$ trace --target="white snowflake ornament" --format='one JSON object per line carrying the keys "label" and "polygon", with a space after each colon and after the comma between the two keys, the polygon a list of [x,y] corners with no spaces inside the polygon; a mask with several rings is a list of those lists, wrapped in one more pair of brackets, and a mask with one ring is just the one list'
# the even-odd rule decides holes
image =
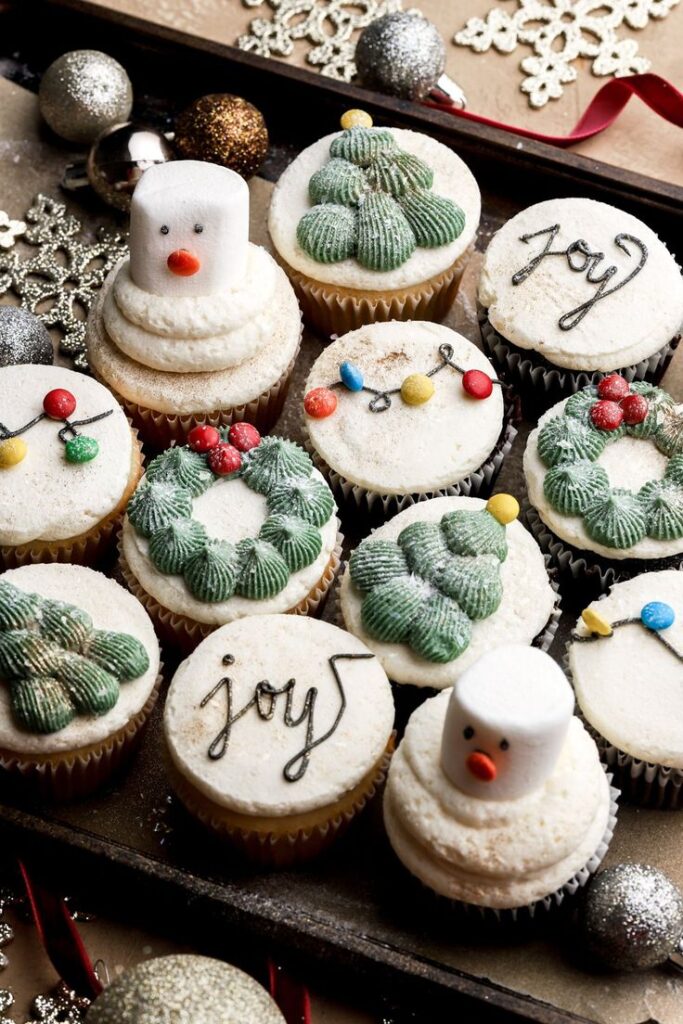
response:
{"label": "white snowflake ornament", "polygon": [[0,210],[0,248],[9,249],[15,244],[16,240],[26,232],[26,225],[24,221],[10,219],[8,215],[5,211]]}

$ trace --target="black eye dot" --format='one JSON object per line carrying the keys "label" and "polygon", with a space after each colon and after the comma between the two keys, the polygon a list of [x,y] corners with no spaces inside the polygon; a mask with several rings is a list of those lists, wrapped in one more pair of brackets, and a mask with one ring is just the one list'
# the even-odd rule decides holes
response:
{"label": "black eye dot", "polygon": [[195,233],[199,234],[203,232],[204,228],[205,227],[201,224],[197,223],[196,225],[195,223],[194,229]]}
{"label": "black eye dot", "polygon": [[160,229],[160,233],[166,236],[169,232],[169,227],[166,225],[162,225]]}
{"label": "black eye dot", "polygon": [[506,739],[502,739],[500,742],[499,746],[502,751],[504,751],[508,750],[510,745],[508,741]]}
{"label": "black eye dot", "polygon": [[464,728],[463,733],[464,738],[467,740],[471,739],[475,733],[474,727],[468,726]]}

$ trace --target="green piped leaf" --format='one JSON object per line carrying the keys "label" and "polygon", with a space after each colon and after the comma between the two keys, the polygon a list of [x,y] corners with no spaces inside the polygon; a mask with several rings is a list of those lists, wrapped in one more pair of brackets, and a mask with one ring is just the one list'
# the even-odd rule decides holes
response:
{"label": "green piped leaf", "polygon": [[604,449],[610,439],[609,432],[600,431],[576,418],[560,415],[553,418],[542,427],[539,433],[537,445],[539,457],[549,467],[565,462],[575,462],[580,460],[595,461]]}
{"label": "green piped leaf", "polygon": [[408,525],[401,533],[398,538],[398,543],[406,558],[410,571],[426,580],[433,581],[438,577],[444,565],[452,557],[439,524],[417,521]]}
{"label": "green piped leaf", "polygon": [[637,438],[645,438],[653,436],[657,430],[662,416],[666,414],[667,410],[671,410],[674,404],[673,398],[664,390],[649,383],[635,380],[630,386],[631,391],[646,398],[648,405],[648,414],[642,423],[633,425],[626,428],[628,434]]}
{"label": "green piped leaf", "polygon": [[76,710],[62,683],[49,676],[34,676],[26,679],[14,679],[10,685],[10,698],[12,714],[19,726],[32,733],[49,734],[65,728],[76,717]]}
{"label": "green piped leaf", "polygon": [[19,629],[0,633],[0,677],[5,679],[24,678],[39,675],[52,675],[64,655],[56,645],[42,637],[36,632],[26,629]]}
{"label": "green piped leaf", "polygon": [[655,433],[655,443],[658,449],[669,458],[679,454],[683,454],[683,411],[676,411],[674,406],[661,410],[658,415],[658,426]]}
{"label": "green piped leaf", "polygon": [[385,129],[358,126],[346,130],[330,144],[330,156],[346,160],[360,167],[366,167],[374,160],[386,154],[398,152],[397,144],[391,132]]}
{"label": "green piped leaf", "polygon": [[560,463],[549,470],[544,479],[544,495],[553,508],[565,515],[583,515],[592,503],[608,496],[610,488],[609,478],[603,467],[591,462],[583,460],[574,463]]}
{"label": "green piped leaf", "polygon": [[441,521],[441,528],[449,548],[454,554],[467,555],[494,554],[501,562],[506,559],[508,550],[505,526],[497,520],[484,508],[476,511],[458,510],[446,514]]}
{"label": "green piped leaf", "polygon": [[403,214],[411,228],[417,247],[432,248],[448,244],[459,237],[465,226],[465,215],[462,209],[451,200],[431,192],[423,188],[408,192],[398,200]]}
{"label": "green piped leaf", "polygon": [[405,555],[398,545],[392,541],[367,539],[363,541],[351,555],[349,569],[352,581],[359,590],[367,592],[396,578],[408,576],[410,571]]}
{"label": "green piped leaf", "polygon": [[578,391],[569,397],[566,402],[564,408],[564,414],[571,417],[579,420],[586,424],[590,425],[590,411],[592,407],[598,399],[598,394],[597,387],[589,386]]}
{"label": "green piped leaf", "polygon": [[470,643],[472,626],[469,617],[459,608],[457,603],[445,595],[438,593],[429,598],[420,610],[411,625],[408,642],[415,652],[424,659],[436,663],[447,663],[460,656]]}
{"label": "green piped leaf", "polygon": [[585,512],[584,521],[588,533],[598,543],[607,547],[623,550],[634,546],[647,535],[647,520],[644,503],[635,495],[626,489],[614,489],[606,497],[597,499]]}
{"label": "green piped leaf", "polygon": [[672,456],[665,472],[665,478],[672,481],[677,484],[683,485],[683,454]]}
{"label": "green piped leaf", "polygon": [[185,581],[192,594],[201,601],[212,603],[224,601],[232,597],[235,591],[239,566],[235,547],[227,542],[214,540],[209,542],[187,560],[184,572]]}
{"label": "green piped leaf", "polygon": [[112,631],[94,630],[86,651],[87,657],[109,673],[120,682],[136,679],[149,670],[150,663],[148,654],[143,644],[136,638],[130,635]]}
{"label": "green piped leaf", "polygon": [[60,601],[46,600],[40,606],[39,626],[40,634],[48,640],[52,641],[66,650],[77,651],[85,644],[93,630],[93,624],[91,616],[83,610],[72,605]]}
{"label": "green piped leaf", "polygon": [[363,266],[371,270],[380,271],[392,270],[406,262],[414,251],[416,244],[414,235],[409,223],[396,200],[382,193],[371,193],[364,198],[358,208],[357,239],[357,260]]}
{"label": "green piped leaf", "polygon": [[361,618],[363,627],[371,636],[385,643],[408,643],[411,627],[419,612],[423,609],[431,591],[429,585],[413,577],[400,577],[391,580],[375,588],[364,598],[361,609]]}
{"label": "green piped leaf", "polygon": [[638,495],[640,500],[644,504],[648,527],[648,536],[658,540],[671,540],[683,537],[683,485],[677,483],[670,479],[650,482],[642,487]]}
{"label": "green piped leaf", "polygon": [[241,596],[254,600],[266,600],[273,597],[284,589],[289,579],[289,571],[286,561],[274,545],[263,539],[246,538],[236,546],[241,566],[236,589]]}
{"label": "green piped leaf", "polygon": [[345,159],[333,158],[311,177],[309,184],[309,195],[312,203],[317,204],[326,203],[339,204],[343,206],[355,206],[364,192],[368,190],[368,183],[362,169]]}
{"label": "green piped leaf", "polygon": [[100,666],[87,658],[71,652],[62,660],[55,673],[56,677],[63,685],[77,712],[83,715],[102,716],[112,709],[117,702],[119,694],[119,685],[117,679]]}
{"label": "green piped leaf", "polygon": [[281,554],[290,572],[297,572],[316,561],[322,550],[322,536],[317,528],[295,516],[276,514],[269,517],[262,526],[259,536],[274,546]]}
{"label": "green piped leaf", "polygon": [[189,491],[193,497],[197,497],[206,491],[214,481],[214,477],[203,456],[187,447],[172,447],[152,461],[147,469],[146,478],[149,482],[164,482],[176,485]]}
{"label": "green piped leaf", "polygon": [[356,254],[358,225],[356,210],[337,204],[323,204],[315,207],[303,215],[297,226],[297,241],[303,250],[318,263],[327,264],[339,262]]}
{"label": "green piped leaf", "polygon": [[149,537],[159,529],[180,518],[190,518],[192,514],[192,493],[188,490],[170,482],[158,481],[142,484],[130,500],[127,511],[130,522],[141,536]]}
{"label": "green piped leaf", "polygon": [[303,477],[307,477],[311,474],[313,466],[309,455],[294,442],[275,437],[264,437],[258,447],[251,450],[242,470],[242,478],[252,490],[262,494],[267,494],[276,486]]}
{"label": "green piped leaf", "polygon": [[2,581],[0,585],[0,630],[15,629],[28,626],[34,622],[39,602],[37,595],[26,593],[8,582]]}
{"label": "green piped leaf", "polygon": [[149,556],[156,568],[163,573],[173,575],[182,574],[189,559],[204,547],[208,539],[206,530],[202,524],[192,519],[180,519],[170,523],[153,533],[149,541]]}
{"label": "green piped leaf", "polygon": [[449,597],[455,600],[464,613],[471,619],[476,620],[487,618],[499,607],[503,594],[503,588],[500,573],[500,563],[493,554],[473,556],[452,556],[440,575],[438,582],[439,590]]}
{"label": "green piped leaf", "polygon": [[267,502],[269,512],[292,515],[317,527],[322,527],[328,522],[334,511],[334,500],[330,489],[322,480],[312,477],[302,477],[289,480],[269,490]]}
{"label": "green piped leaf", "polygon": [[433,183],[434,175],[432,169],[423,161],[414,155],[404,152],[398,152],[393,154],[379,158],[371,163],[367,170],[367,181],[375,188],[397,198],[417,189],[430,189]]}

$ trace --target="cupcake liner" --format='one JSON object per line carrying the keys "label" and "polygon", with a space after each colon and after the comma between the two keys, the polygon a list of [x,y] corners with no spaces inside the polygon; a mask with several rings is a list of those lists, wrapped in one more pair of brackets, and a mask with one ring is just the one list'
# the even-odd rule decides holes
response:
{"label": "cupcake liner", "polygon": [[514,400],[507,400],[502,430],[494,448],[483,464],[459,482],[449,486],[424,492],[404,495],[398,494],[384,494],[353,483],[328,465],[313,447],[310,436],[306,433],[305,444],[317,468],[328,481],[339,502],[354,511],[371,517],[373,521],[388,519],[412,505],[437,497],[454,496],[489,496],[499,473],[517,435],[517,427],[520,417],[518,405]]}
{"label": "cupcake liner", "polygon": [[106,516],[87,531],[72,537],[53,541],[34,540],[18,546],[0,546],[0,562],[4,569],[13,569],[24,565],[45,562],[56,562],[94,566],[112,545],[118,533],[126,507],[142,475],[143,469],[143,454],[137,430],[131,425],[134,441],[131,474],[125,491],[116,507]]}
{"label": "cupcake liner", "polygon": [[480,307],[478,311],[481,334],[485,351],[497,366],[502,376],[511,383],[523,398],[529,398],[547,408],[585,387],[595,385],[609,373],[617,372],[631,382],[636,380],[659,383],[667,368],[682,336],[678,335],[649,357],[629,366],[608,371],[575,371],[554,366],[535,352],[519,348],[499,334],[488,320],[487,311]]}
{"label": "cupcake liner", "polygon": [[278,381],[252,401],[236,406],[189,414],[169,414],[158,411],[139,403],[132,402],[121,395],[111,383],[93,371],[93,375],[110,390],[115,398],[123,407],[137,429],[144,442],[153,450],[163,451],[173,443],[184,444],[189,431],[198,424],[209,424],[217,428],[230,426],[235,422],[248,421],[262,433],[268,433],[280,416],[288,391],[292,371],[299,353],[303,329],[301,325],[299,340],[293,357]]}
{"label": "cupcake liner", "polygon": [[[201,641],[220,626],[198,622],[187,616],[171,611],[162,605],[145,590],[134,575],[119,543],[119,568],[127,589],[138,599],[148,612],[162,641],[180,649],[184,655],[191,653]],[[305,598],[292,608],[286,614],[313,615],[318,611],[335,579],[340,567],[343,541],[343,536],[338,528],[335,545],[323,575]]]}
{"label": "cupcake liner", "polygon": [[544,553],[550,556],[552,561],[559,571],[570,583],[583,586],[582,595],[606,593],[612,585],[634,577],[644,572],[659,571],[669,569],[677,569],[683,566],[683,553],[660,559],[628,559],[611,562],[596,554],[578,549],[563,541],[548,528],[535,508],[525,501],[523,511],[528,527]]}
{"label": "cupcake liner", "polygon": [[295,270],[277,253],[277,258],[290,279],[302,309],[304,320],[320,334],[328,338],[333,334],[344,334],[370,323],[394,320],[416,320],[441,321],[446,317],[455,299],[464,270],[474,250],[473,244],[446,270],[425,281],[404,289],[381,291],[354,290],[317,281]]}
{"label": "cupcake liner", "polygon": [[234,814],[216,805],[200,793],[185,778],[166,754],[166,766],[173,791],[188,812],[216,835],[228,841],[242,856],[262,867],[277,868],[289,867],[306,862],[323,853],[345,832],[356,817],[375,796],[385,781],[394,747],[394,740],[392,735],[381,758],[355,788],[333,805],[302,815],[294,815],[292,826],[288,827],[288,819],[263,819],[264,828],[249,827],[249,816]]}
{"label": "cupcake liner", "polygon": [[150,695],[141,710],[129,720],[127,724],[110,736],[99,742],[78,750],[62,752],[44,757],[24,757],[12,751],[0,750],[0,771],[4,771],[20,780],[22,785],[33,795],[45,800],[64,802],[82,798],[91,794],[107,782],[130,758],[141,742],[147,723],[158,698],[162,679],[162,664]]}

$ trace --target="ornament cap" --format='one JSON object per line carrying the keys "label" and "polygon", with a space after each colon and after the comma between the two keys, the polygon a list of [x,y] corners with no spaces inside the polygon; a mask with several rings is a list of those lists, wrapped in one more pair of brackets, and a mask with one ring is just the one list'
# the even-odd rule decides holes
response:
{"label": "ornament cap", "polygon": [[355,127],[363,127],[368,128],[373,126],[373,117],[367,112],[360,109],[349,109],[341,116],[340,121],[341,129],[346,130]]}
{"label": "ornament cap", "polygon": [[500,493],[491,497],[486,504],[486,509],[497,521],[503,525],[507,525],[517,519],[519,515],[520,509],[519,503],[512,495],[504,493]]}

